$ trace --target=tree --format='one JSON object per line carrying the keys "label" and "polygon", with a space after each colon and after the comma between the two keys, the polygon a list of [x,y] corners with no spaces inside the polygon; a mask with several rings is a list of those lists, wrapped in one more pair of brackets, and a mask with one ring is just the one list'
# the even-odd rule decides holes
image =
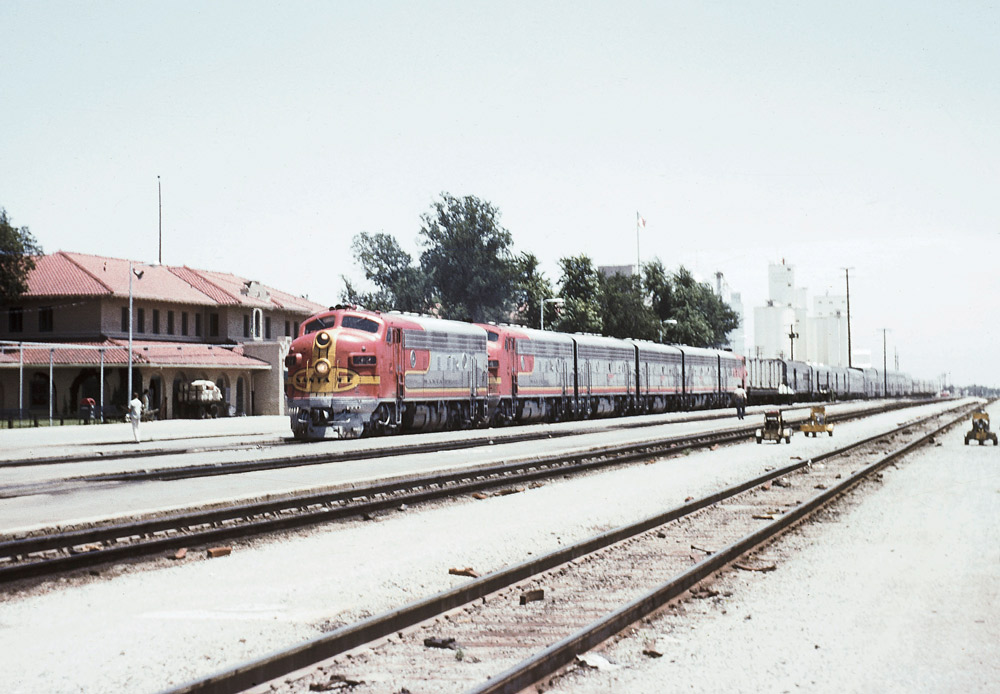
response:
{"label": "tree", "polygon": [[698,282],[688,270],[681,266],[673,276],[674,294],[689,311],[702,317],[708,329],[707,338],[701,344],[692,346],[716,346],[726,343],[726,334],[739,326],[738,316],[720,297],[716,295],[709,284],[705,282]]}
{"label": "tree", "polygon": [[655,259],[643,266],[643,286],[650,299],[650,306],[657,318],[662,321],[673,318],[674,306],[673,288],[670,277],[665,267],[659,259]]}
{"label": "tree", "polygon": [[512,235],[499,224],[500,213],[496,207],[474,196],[458,198],[444,192],[441,200],[433,203],[432,211],[421,216],[423,224],[420,233],[425,248],[419,263],[441,303],[441,314],[448,318],[476,322],[504,319],[509,312],[512,293],[518,278],[519,266],[511,251]]}
{"label": "tree", "polygon": [[0,207],[0,304],[8,304],[16,300],[28,289],[27,282],[28,275],[35,267],[35,257],[43,254],[42,249],[27,227],[16,228],[10,221],[4,208]]}
{"label": "tree", "polygon": [[651,299],[652,310],[663,324],[662,333],[664,341],[703,347],[718,346],[725,342],[727,333],[739,326],[739,319],[736,313],[715,294],[708,283],[698,282],[690,272],[682,266],[669,277],[659,259],[644,266],[644,286]]}
{"label": "tree", "polygon": [[553,329],[565,332],[578,332],[601,333],[603,325],[600,309],[601,281],[599,273],[588,256],[582,255],[560,259],[559,263],[562,270],[560,281],[560,295],[565,302],[557,321],[553,321]]}
{"label": "tree", "polygon": [[537,257],[530,253],[522,253],[514,259],[516,275],[513,291],[513,307],[510,317],[510,323],[532,327],[537,327],[541,319],[541,305],[544,300],[552,297],[553,291],[551,284],[538,269],[539,262]]}
{"label": "tree", "polygon": [[341,295],[344,301],[378,311],[398,310],[417,312],[424,312],[430,307],[429,282],[419,266],[414,265],[412,257],[401,248],[397,240],[389,234],[361,232],[353,238],[352,252],[364,270],[366,279],[375,284],[377,291],[369,293],[359,292],[345,276],[345,288]]}
{"label": "tree", "polygon": [[658,340],[660,331],[660,322],[653,309],[649,306],[639,277],[634,275],[616,274],[606,277],[601,277],[601,291],[599,295],[599,302],[604,334],[613,337]]}

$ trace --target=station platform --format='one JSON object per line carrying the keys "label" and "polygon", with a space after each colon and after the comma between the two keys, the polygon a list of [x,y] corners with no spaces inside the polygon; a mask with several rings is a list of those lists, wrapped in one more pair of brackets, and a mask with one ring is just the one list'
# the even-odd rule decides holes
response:
{"label": "station platform", "polygon": [[134,442],[131,424],[126,422],[50,427],[0,429],[0,462],[45,457],[72,456],[81,454],[80,447],[110,451],[122,448],[147,452],[153,448],[161,448],[183,442],[187,444],[194,440],[215,438],[274,439],[292,437],[288,416],[254,416],[211,419],[178,419],[142,422],[140,426],[140,444]]}

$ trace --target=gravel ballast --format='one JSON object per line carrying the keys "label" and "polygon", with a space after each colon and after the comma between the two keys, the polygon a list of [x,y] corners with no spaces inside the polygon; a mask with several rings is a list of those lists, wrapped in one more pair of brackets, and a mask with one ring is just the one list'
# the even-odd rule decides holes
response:
{"label": "gravel ballast", "polygon": [[[371,522],[344,523],[251,548],[240,545],[231,556],[206,561],[202,552],[159,569],[126,572],[113,580],[72,578],[54,586],[5,595],[0,606],[0,665],[11,690],[26,692],[156,691],[298,642],[345,622],[389,609],[466,580],[446,574],[450,566],[469,566],[484,573],[669,507],[773,466],[786,464],[790,456],[807,456],[914,415],[891,413],[867,422],[838,426],[836,440],[794,438],[792,446],[735,446],[550,484],[524,493],[390,514]],[[996,554],[992,560],[993,610],[996,603]],[[993,477],[993,520],[995,533],[997,483]],[[932,525],[925,507],[917,527]],[[814,589],[831,590],[827,583],[813,580]],[[794,601],[781,593],[770,601]]]}
{"label": "gravel ballast", "polygon": [[[775,565],[778,570],[764,574],[729,570],[711,586],[721,594],[710,600],[687,599],[634,630],[630,636],[597,649],[610,665],[605,670],[573,667],[555,681],[552,692],[659,692],[995,692],[1000,678],[1000,451],[962,445],[965,427],[958,426],[940,440],[940,445],[926,448],[885,471],[881,482],[868,483],[822,515],[823,523],[805,525],[763,550],[754,563]],[[657,659],[642,654],[649,644],[656,644]]]}

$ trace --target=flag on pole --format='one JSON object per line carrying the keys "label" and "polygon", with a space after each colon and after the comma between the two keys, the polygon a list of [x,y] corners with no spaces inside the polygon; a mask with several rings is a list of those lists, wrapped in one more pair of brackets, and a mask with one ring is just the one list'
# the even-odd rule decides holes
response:
{"label": "flag on pole", "polygon": [[638,211],[637,212],[637,226],[644,228],[646,225],[646,220],[642,217]]}

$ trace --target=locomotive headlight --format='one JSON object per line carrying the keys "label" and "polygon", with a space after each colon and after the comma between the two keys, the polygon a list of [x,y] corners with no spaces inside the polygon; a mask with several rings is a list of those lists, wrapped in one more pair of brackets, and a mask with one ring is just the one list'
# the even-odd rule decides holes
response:
{"label": "locomotive headlight", "polygon": [[323,331],[318,333],[315,339],[315,343],[318,347],[323,348],[329,346],[331,342],[331,338],[328,332]]}
{"label": "locomotive headlight", "polygon": [[317,375],[321,377],[325,377],[329,375],[331,368],[330,361],[323,359],[316,361],[314,366],[314,370]]}

